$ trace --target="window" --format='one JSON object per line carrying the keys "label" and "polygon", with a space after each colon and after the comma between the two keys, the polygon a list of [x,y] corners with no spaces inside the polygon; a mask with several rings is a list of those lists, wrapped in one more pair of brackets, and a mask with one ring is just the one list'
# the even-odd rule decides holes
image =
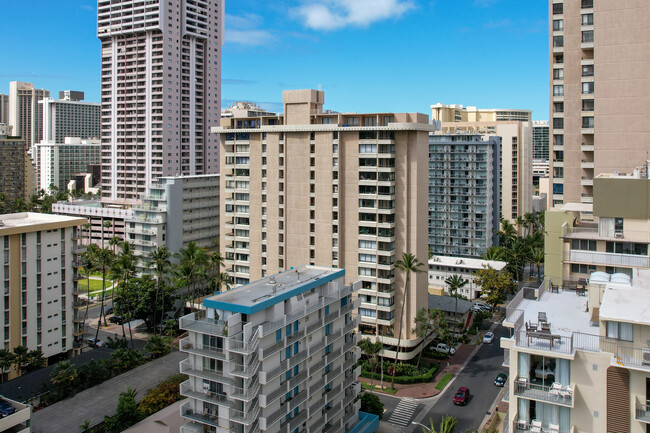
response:
{"label": "window", "polygon": [[594,111],[594,100],[592,99],[585,99],[587,100],[582,100],[582,111]]}
{"label": "window", "polygon": [[564,111],[564,103],[562,102],[555,102],[554,105],[554,112],[557,113],[563,113]]}
{"label": "window", "polygon": [[591,13],[587,14],[582,14],[582,25],[593,25],[593,14]]}
{"label": "window", "polygon": [[564,77],[564,70],[563,68],[553,69],[553,79],[556,80],[562,80]]}
{"label": "window", "polygon": [[553,194],[563,194],[563,184],[555,184],[554,182],[553,187]]}
{"label": "window", "polygon": [[563,54],[558,54],[554,56],[555,63],[558,64],[563,64]]}
{"label": "window", "polygon": [[564,119],[562,118],[553,118],[553,128],[556,129],[563,129],[564,127]]}
{"label": "window", "polygon": [[554,36],[553,39],[553,47],[563,47],[563,36]]}
{"label": "window", "polygon": [[582,42],[585,43],[593,43],[594,41],[594,34],[593,30],[590,30],[586,31],[582,31]]}
{"label": "window", "polygon": [[581,8],[593,8],[593,0],[581,0]]}
{"label": "window", "polygon": [[563,24],[563,19],[556,19],[558,20],[553,20],[553,31],[562,31],[564,27]]}
{"label": "window", "polygon": [[559,179],[563,179],[563,167],[554,167],[553,177]]}
{"label": "window", "polygon": [[554,15],[558,15],[563,13],[563,4],[561,3],[557,3],[553,4],[553,13]]}
{"label": "window", "polygon": [[363,240],[359,240],[358,245],[359,243],[359,248],[368,249],[376,249],[376,243],[375,241]]}
{"label": "window", "polygon": [[585,77],[589,77],[594,75],[594,65],[583,65],[582,68],[582,76]]}
{"label": "window", "polygon": [[594,92],[594,83],[592,82],[585,82],[583,83],[582,84],[582,94],[593,94]]}
{"label": "window", "polygon": [[359,262],[374,263],[376,263],[376,257],[375,255],[365,254],[359,254]]}
{"label": "window", "polygon": [[557,146],[563,146],[564,138],[564,136],[562,135],[554,135],[554,145]]}
{"label": "window", "polygon": [[594,117],[590,116],[586,116],[588,117],[582,117],[582,128],[594,128]]}
{"label": "window", "polygon": [[589,274],[597,270],[595,265],[576,264],[572,264],[571,267],[571,273]]}
{"label": "window", "polygon": [[377,145],[375,144],[360,144],[359,147],[359,153],[377,153]]}
{"label": "window", "polygon": [[607,337],[616,339],[624,341],[633,341],[633,325],[630,323],[626,323],[607,321]]}
{"label": "window", "polygon": [[585,240],[573,239],[572,242],[572,249],[577,250],[597,251],[597,242],[593,240]]}
{"label": "window", "polygon": [[[564,94],[564,86],[562,85],[554,85],[553,88],[553,96],[563,96]],[[585,84],[587,83],[582,83]]]}
{"label": "window", "polygon": [[360,125],[360,121],[359,117],[347,117],[346,121],[346,125],[343,126],[358,126]]}

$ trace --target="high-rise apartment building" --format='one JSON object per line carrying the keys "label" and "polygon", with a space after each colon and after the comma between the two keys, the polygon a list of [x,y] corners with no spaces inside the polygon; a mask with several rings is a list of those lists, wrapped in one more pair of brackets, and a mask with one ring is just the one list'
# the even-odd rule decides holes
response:
{"label": "high-rise apartment building", "polygon": [[[427,256],[428,146],[429,133],[434,130],[426,115],[407,113],[373,113],[363,114],[322,112],[324,93],[316,90],[293,90],[283,92],[284,115],[275,117],[223,118],[220,127],[211,129],[221,136],[221,248],[228,270],[238,285],[300,265],[305,261],[313,265],[345,267],[347,283],[360,280],[362,287],[359,293],[367,300],[360,309],[362,334],[378,336],[394,349],[401,328],[404,360],[415,356],[418,342],[410,331],[417,309],[426,304],[426,291],[415,289],[426,287],[426,273],[411,275],[406,300],[404,294],[404,274],[394,268],[403,253],[412,253],[424,264]],[[401,305],[406,302],[405,314],[401,318]]]}
{"label": "high-rise apartment building", "polygon": [[548,121],[533,121],[533,130],[532,152],[533,162],[538,161],[549,161],[550,154],[549,153],[549,126]]}
{"label": "high-rise apartment building", "polygon": [[77,137],[82,139],[86,139],[90,138],[99,139],[101,131],[101,105],[98,103],[93,103],[85,102],[81,99],[75,99],[79,97],[83,98],[83,92],[73,92],[73,99],[68,95],[68,99],[43,98],[39,103],[41,105],[43,133],[42,131],[42,142],[63,143],[66,137]]}
{"label": "high-rise apartment building", "polygon": [[549,0],[550,83],[549,94],[551,124],[552,158],[551,166],[553,203],[591,203],[593,199],[593,181],[598,174],[616,170],[631,171],[639,162],[647,159],[650,148],[647,139],[647,108],[650,104],[650,97],[644,84],[650,78],[650,60],[646,54],[650,49],[650,7],[645,0],[620,1],[616,0]]}
{"label": "high-rise apartment building", "polygon": [[5,94],[0,94],[0,124],[8,124],[9,122],[8,118],[9,104],[9,95]]}
{"label": "high-rise apartment building", "polygon": [[499,229],[499,210],[500,188],[499,184],[500,138],[495,136],[465,135],[439,135],[431,134],[429,138],[429,193],[428,228],[429,246],[433,254],[440,255],[468,257],[481,257],[493,244],[495,230]]}
{"label": "high-rise apartment building", "polygon": [[188,398],[181,408],[181,415],[189,421],[180,428],[182,433],[217,432],[250,433],[257,432],[373,432],[373,424],[360,419],[358,395],[361,385],[356,381],[361,367],[355,367],[360,355],[357,345],[360,339],[354,314],[359,301],[352,298],[353,292],[359,289],[359,283],[344,287],[344,270],[314,266],[301,266],[207,298],[203,302],[205,310],[180,318],[180,327],[188,331],[188,336],[180,342],[180,349],[190,355],[180,366],[180,371],[190,377],[181,386],[180,393]]}
{"label": "high-rise apartment building", "polygon": [[20,138],[0,135],[0,159],[1,163],[0,176],[0,193],[3,193],[7,199],[14,201],[18,199],[24,199],[26,191],[25,178],[25,161],[28,156],[24,140]]}
{"label": "high-rise apartment building", "polygon": [[100,163],[101,145],[99,139],[81,139],[77,137],[66,137],[62,142],[42,141],[32,147],[32,157],[35,162],[37,188],[48,191],[52,185],[62,190],[67,188],[68,183],[77,173],[87,173],[89,165],[94,165]]}
{"label": "high-rise apartment building", "polygon": [[532,211],[532,130],[531,111],[527,110],[497,109],[479,109],[475,107],[465,107],[461,105],[445,105],[439,103],[431,106],[432,112],[432,119],[442,133],[449,134],[469,134],[494,135],[501,138],[501,164],[500,183],[501,189],[500,218],[507,219],[513,221],[518,217]]}
{"label": "high-rise apartment building", "polygon": [[218,138],[209,135],[209,126],[218,123],[220,106],[221,48],[223,41],[222,25],[224,5],[223,0],[174,0],[164,1],[98,0],[98,36],[101,41],[102,83],[102,201],[136,204],[156,177],[218,173]]}
{"label": "high-rise apartment building", "polygon": [[186,248],[190,242],[196,243],[199,247],[216,250],[219,240],[219,174],[169,177],[164,176],[156,179],[156,183],[149,188],[149,192],[142,199],[142,205],[132,207],[132,217],[126,220],[126,239],[134,245],[134,253],[142,258],[139,267],[146,271],[146,263],[152,251],[159,247],[165,246],[171,253],[177,253],[182,248]]}
{"label": "high-rise apartment building", "polygon": [[39,105],[39,101],[50,96],[50,91],[43,89],[35,89],[33,83],[29,83],[14,81],[10,83],[8,122],[12,127],[14,136],[20,136],[29,148],[36,143],[41,141],[43,137],[43,117],[42,106]]}
{"label": "high-rise apartment building", "polygon": [[76,301],[76,281],[75,272],[77,248],[77,230],[87,221],[82,218],[74,218],[55,215],[28,213],[0,214],[0,240],[4,255],[4,266],[0,267],[0,279],[4,287],[1,312],[3,326],[2,339],[4,348],[11,349],[21,344],[32,350],[40,349],[46,358],[68,353],[76,346],[72,339],[80,339],[83,332],[83,320],[77,320],[77,308],[81,307]]}

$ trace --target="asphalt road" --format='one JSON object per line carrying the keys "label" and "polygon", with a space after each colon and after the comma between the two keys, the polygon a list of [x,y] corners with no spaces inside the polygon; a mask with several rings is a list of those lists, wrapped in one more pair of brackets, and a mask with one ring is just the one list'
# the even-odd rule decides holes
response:
{"label": "asphalt road", "polygon": [[[99,304],[90,306],[87,317],[91,319],[90,326],[87,321],[85,329],[84,340],[95,337],[97,321],[99,317],[100,305]],[[122,327],[118,325],[114,325],[110,330],[100,329],[99,334],[99,339],[105,342],[108,341],[107,337],[115,338],[117,336],[118,338],[122,336]],[[142,351],[147,341],[140,339],[134,335],[133,344],[136,349]],[[125,323],[124,331],[130,344],[129,330]],[[82,317],[84,317],[85,310],[82,311]],[[112,305],[112,302],[109,302],[105,305]],[[92,350],[92,348],[88,348],[83,351]]]}
{"label": "asphalt road", "polygon": [[[458,422],[455,431],[462,433],[478,428],[496,397],[501,388],[495,387],[493,381],[499,372],[507,372],[506,368],[502,367],[503,359],[503,351],[500,347],[499,338],[503,336],[508,336],[508,330],[500,325],[495,328],[495,340],[490,344],[482,344],[476,354],[461,372],[453,383],[442,394],[432,408],[423,417],[422,424],[429,425],[429,419],[433,419],[437,430],[443,415],[449,415],[455,417]],[[461,385],[469,388],[472,396],[466,406],[454,406],[452,397]],[[421,433],[422,429],[418,427],[413,427],[406,430],[415,433]]]}

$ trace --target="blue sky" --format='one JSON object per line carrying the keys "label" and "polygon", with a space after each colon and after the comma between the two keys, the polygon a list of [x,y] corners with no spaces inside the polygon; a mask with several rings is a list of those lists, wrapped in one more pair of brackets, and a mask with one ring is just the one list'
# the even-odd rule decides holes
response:
{"label": "blue sky", "polygon": [[[280,110],[282,89],[321,88],[326,92],[325,107],[340,111],[374,112],[383,111],[430,113],[430,105],[438,102],[474,105],[483,108],[517,108],[533,110],[533,119],[548,118],[548,1],[541,0],[226,0],[226,34],[222,57],[222,106],[236,100],[254,101],[269,109]],[[100,69],[100,45],[96,35],[96,0],[3,0],[0,22],[0,59],[0,93],[8,93],[8,82],[12,80],[30,81],[57,94],[59,90],[69,89],[86,91],[86,100],[99,101]]]}

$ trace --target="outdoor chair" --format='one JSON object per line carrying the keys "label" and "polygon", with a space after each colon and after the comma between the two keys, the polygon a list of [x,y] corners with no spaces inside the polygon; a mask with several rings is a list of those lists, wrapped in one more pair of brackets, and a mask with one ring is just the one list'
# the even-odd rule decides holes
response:
{"label": "outdoor chair", "polygon": [[541,433],[542,431],[542,422],[539,420],[534,419],[534,420],[531,421],[531,429],[530,431],[534,433]]}
{"label": "outdoor chair", "polygon": [[573,388],[569,385],[568,385],[560,391],[560,395],[564,398],[571,398],[573,393]]}
{"label": "outdoor chair", "polygon": [[549,391],[549,395],[550,394],[560,397],[560,392],[561,392],[563,387],[562,386],[559,382],[553,382]]}
{"label": "outdoor chair", "polygon": [[548,429],[549,433],[559,433],[559,425],[557,424],[549,423],[549,425]]}
{"label": "outdoor chair", "polygon": [[547,317],[546,312],[538,312],[538,322],[547,322]]}

